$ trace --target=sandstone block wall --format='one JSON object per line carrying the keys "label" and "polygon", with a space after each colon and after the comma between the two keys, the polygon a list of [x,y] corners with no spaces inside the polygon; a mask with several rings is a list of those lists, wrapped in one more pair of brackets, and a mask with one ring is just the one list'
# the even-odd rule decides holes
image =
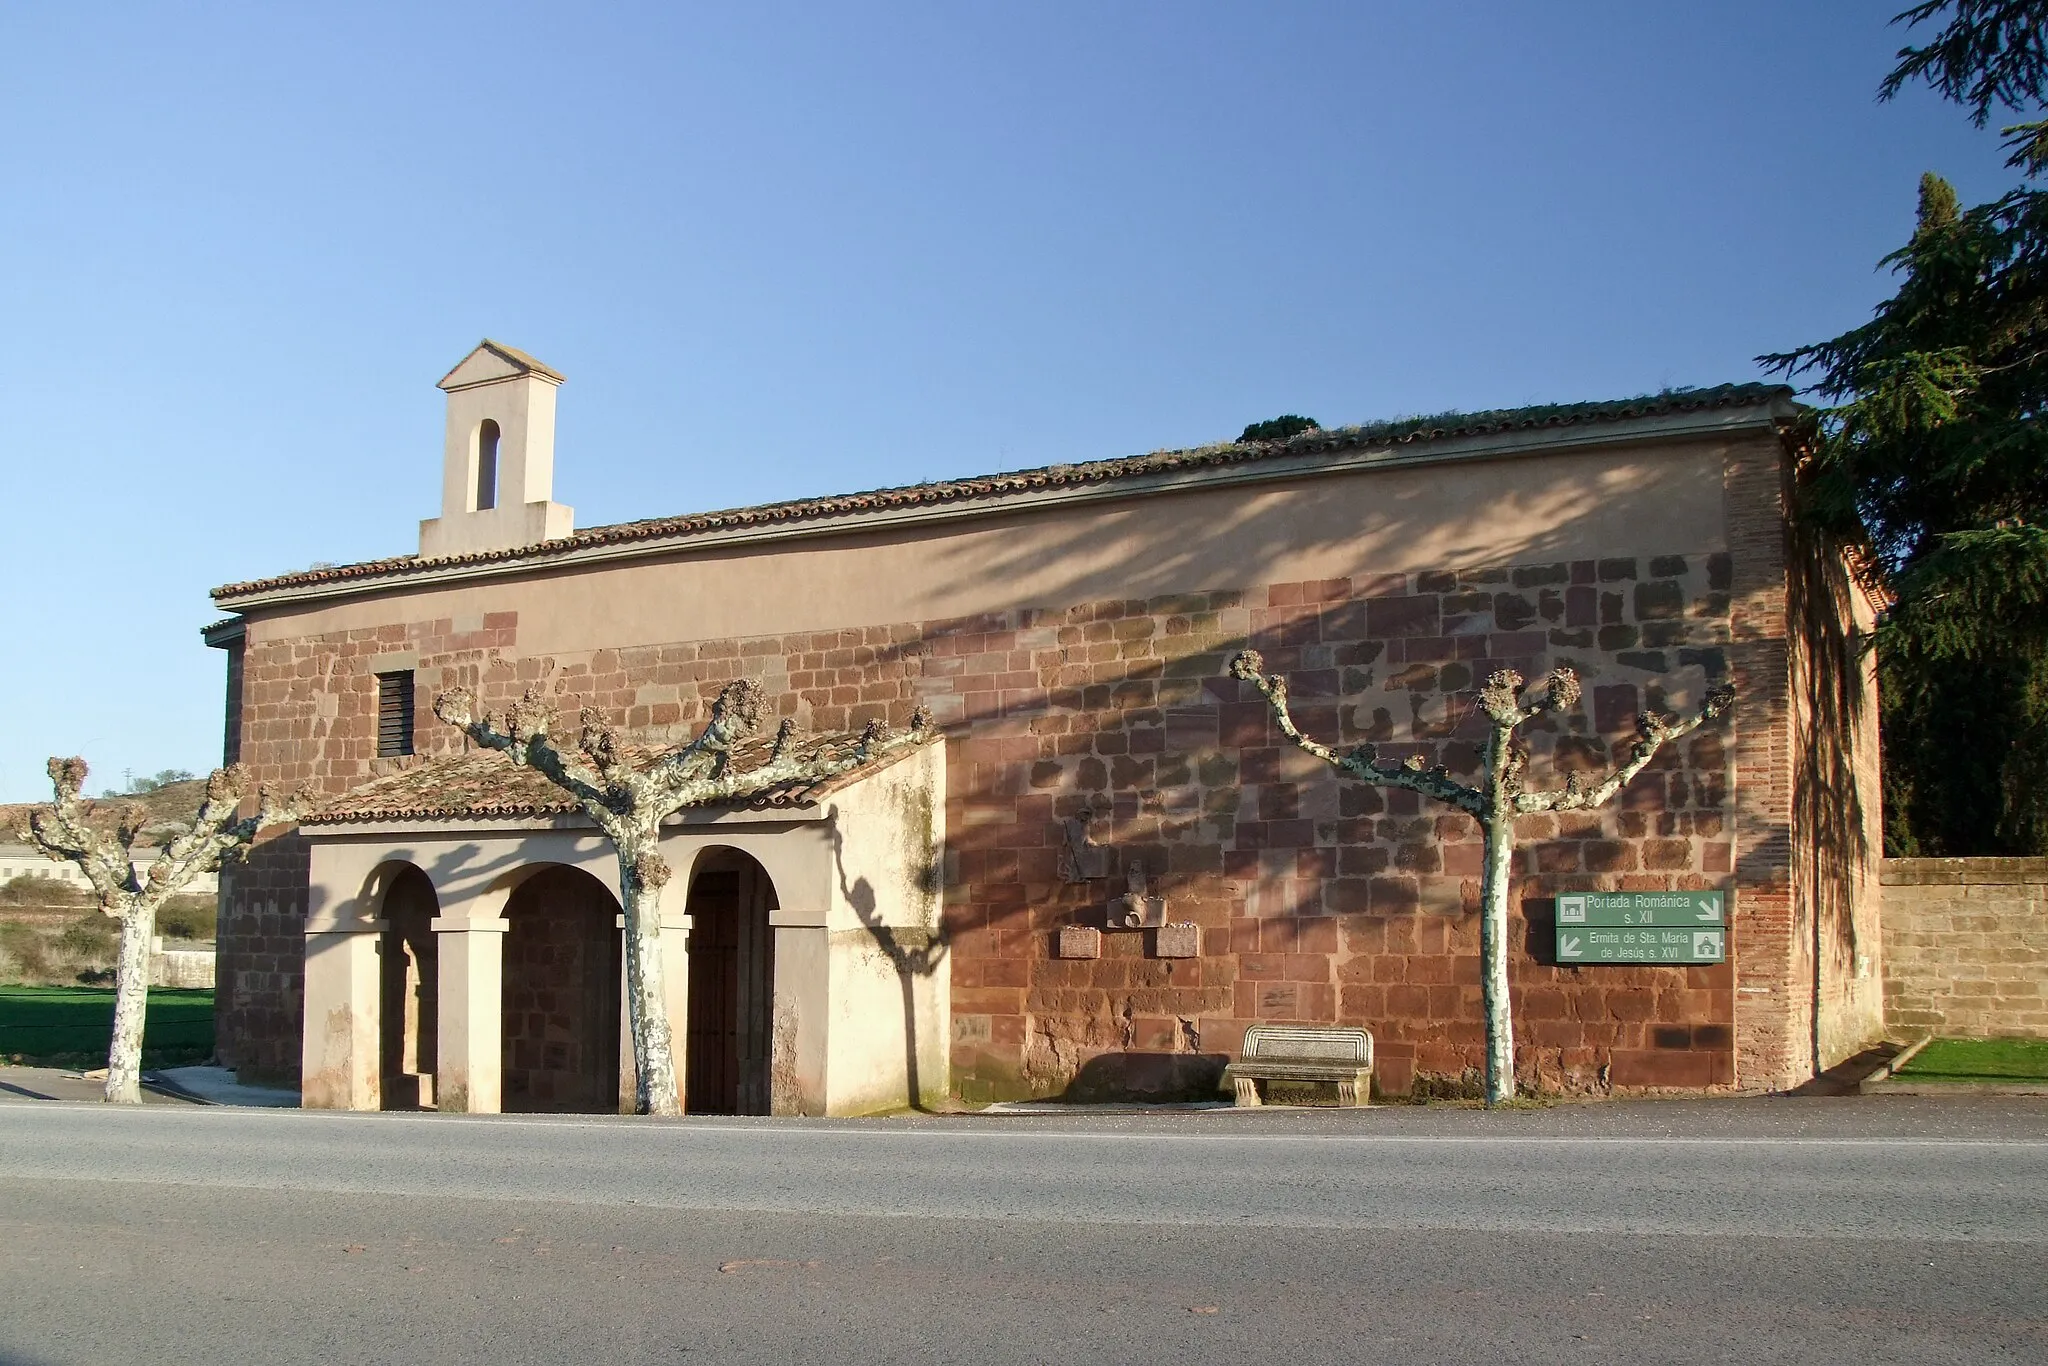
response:
{"label": "sandstone block wall", "polygon": [[[1612,763],[1640,708],[1694,706],[1710,681],[1732,674],[1745,695],[1735,721],[1668,749],[1611,810],[1525,818],[1512,966],[1524,1075],[1552,1089],[1777,1084],[1782,1059],[1745,1078],[1738,1063],[1736,975],[1750,937],[1769,945],[1784,931],[1788,819],[1783,648],[1770,642],[1771,604],[1749,603],[1749,643],[1733,638],[1743,586],[1728,554],[1669,554],[1290,583],[857,629],[522,655],[516,610],[248,644],[242,753],[263,780],[339,794],[395,761],[375,759],[375,661],[400,650],[417,656],[421,750],[452,750],[460,737],[431,718],[427,698],[460,683],[498,707],[537,681],[574,707],[595,704],[649,738],[692,734],[725,680],[759,676],[781,712],[820,729],[903,721],[922,702],[949,728],[945,928],[952,956],[955,1085],[971,1099],[1033,1094],[1172,1094],[1204,1091],[1258,1019],[1363,1024],[1377,1034],[1381,1085],[1394,1092],[1459,1074],[1482,1060],[1476,920],[1481,848],[1475,823],[1406,794],[1342,783],[1280,738],[1255,693],[1224,674],[1230,652],[1252,644],[1289,677],[1298,720],[1325,739],[1418,754],[1468,776],[1477,770],[1475,692],[1491,669],[1577,665],[1587,682],[1581,713],[1531,727],[1536,782]],[[296,1066],[305,879],[302,846],[278,840],[232,874],[222,922],[221,1052],[254,1074],[288,1074]],[[1551,896],[1568,888],[1651,889],[1729,886],[1744,868],[1730,964],[1699,968],[1561,967],[1551,961]],[[1061,927],[1102,922],[1131,862],[1142,861],[1172,920],[1199,925],[1199,957],[1158,958],[1146,933],[1106,933],[1100,959],[1056,958]],[[1073,881],[1062,868],[1071,820],[1104,850],[1100,876]],[[1755,785],[1746,833],[1732,817],[1738,766]]]}
{"label": "sandstone block wall", "polygon": [[1883,908],[1885,1015],[1888,1028],[1898,1036],[1933,1034],[1978,1038],[2018,1036],[2048,1038],[2048,858],[1886,859],[1883,868]]}

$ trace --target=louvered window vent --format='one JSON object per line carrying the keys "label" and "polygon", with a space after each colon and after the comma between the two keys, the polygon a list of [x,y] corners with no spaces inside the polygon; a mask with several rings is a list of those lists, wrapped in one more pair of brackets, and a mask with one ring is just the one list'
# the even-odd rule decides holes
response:
{"label": "louvered window vent", "polygon": [[378,734],[377,753],[379,757],[393,757],[409,755],[414,752],[413,739],[415,714],[414,675],[412,671],[378,673]]}

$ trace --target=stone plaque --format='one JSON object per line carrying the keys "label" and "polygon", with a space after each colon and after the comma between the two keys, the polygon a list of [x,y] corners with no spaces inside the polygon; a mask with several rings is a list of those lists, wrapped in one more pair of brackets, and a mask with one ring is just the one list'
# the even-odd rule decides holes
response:
{"label": "stone plaque", "polygon": [[1193,958],[1199,955],[1200,926],[1190,923],[1175,923],[1159,926],[1155,932],[1154,956],[1161,959],[1182,958]]}
{"label": "stone plaque", "polygon": [[1071,925],[1060,928],[1057,943],[1057,956],[1063,959],[1096,959],[1101,957],[1102,934],[1098,927]]}

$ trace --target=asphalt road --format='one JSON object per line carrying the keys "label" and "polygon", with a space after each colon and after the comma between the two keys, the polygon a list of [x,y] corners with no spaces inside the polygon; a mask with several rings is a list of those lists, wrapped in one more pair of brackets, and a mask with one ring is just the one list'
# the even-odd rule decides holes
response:
{"label": "asphalt road", "polygon": [[0,1102],[0,1363],[244,1362],[1269,1362],[2048,1362],[2048,1105],[2036,1100],[1865,1098],[1569,1107],[1502,1113],[1411,1109],[791,1122],[435,1117]]}

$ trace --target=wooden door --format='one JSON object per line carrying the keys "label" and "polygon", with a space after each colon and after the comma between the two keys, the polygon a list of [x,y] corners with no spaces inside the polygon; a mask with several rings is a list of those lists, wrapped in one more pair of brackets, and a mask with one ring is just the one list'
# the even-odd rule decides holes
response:
{"label": "wooden door", "polygon": [[687,904],[693,922],[689,939],[688,1030],[685,1075],[685,1108],[692,1113],[737,1114],[738,1078],[737,986],[739,874],[735,871],[703,872],[693,882]]}
{"label": "wooden door", "polygon": [[693,881],[687,904],[690,917],[688,1023],[685,1068],[685,1106],[690,1113],[765,1114],[769,1111],[772,992],[771,936],[767,919],[774,895],[764,872],[751,861],[701,872]]}

